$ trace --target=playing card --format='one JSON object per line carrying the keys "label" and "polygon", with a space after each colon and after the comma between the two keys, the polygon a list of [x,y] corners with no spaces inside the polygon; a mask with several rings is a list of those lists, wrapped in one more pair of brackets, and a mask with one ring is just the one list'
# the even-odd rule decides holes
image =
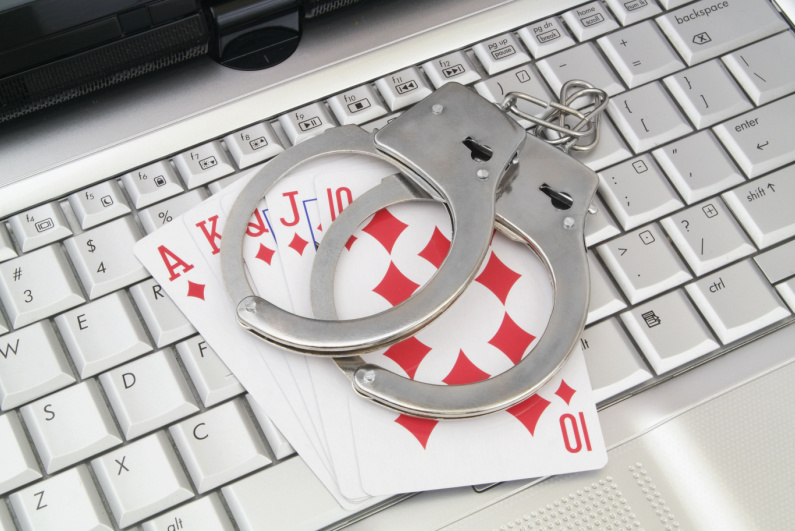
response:
{"label": "playing card", "polygon": [[[279,263],[273,239],[266,222],[267,208],[261,208],[254,212],[244,237],[244,265],[249,272],[251,286],[261,286],[259,291],[279,295],[280,300],[267,299],[288,311],[291,307],[282,271],[276,269]],[[223,282],[220,263],[220,247],[226,216],[223,206],[224,200],[228,198],[234,199],[247,181],[246,176],[219,194],[208,199],[185,213],[182,218],[193,240],[202,253],[217,282]],[[282,350],[258,340],[255,345],[277,380],[282,391],[292,406],[294,412],[308,437],[328,468],[330,468],[324,437],[317,431],[318,419],[313,419],[291,369],[290,364],[292,356],[287,358]],[[316,408],[312,399],[309,404]]]}
{"label": "playing card", "polygon": [[[561,373],[536,396],[510,410],[477,419],[436,423],[395,413],[357,398],[349,399],[354,440],[363,491],[375,495],[466,485],[601,467],[606,457],[582,357],[573,356]],[[509,369],[524,357],[542,333],[551,310],[552,290],[545,269],[528,247],[497,234],[476,279],[445,314],[413,337],[383,351],[365,355],[365,360],[419,381],[441,385],[453,385],[483,380]],[[411,204],[391,207],[375,214],[354,236],[339,260],[335,278],[335,301],[340,319],[354,318],[387,309],[409,298],[434,274],[445,257],[450,244],[450,222],[442,205]],[[543,404],[542,398],[552,404],[539,425],[528,429],[522,419],[532,415],[521,411],[529,403]],[[576,392],[563,404],[550,399],[563,380]],[[582,439],[587,433],[588,451],[560,453],[578,435]],[[562,443],[561,429],[553,431],[549,419],[553,416],[566,423],[566,440]],[[450,461],[450,455],[463,455],[464,467]],[[334,435],[326,428],[334,464]],[[562,415],[572,415],[582,424],[570,425],[570,418]],[[319,385],[323,392],[335,393],[330,387]]]}

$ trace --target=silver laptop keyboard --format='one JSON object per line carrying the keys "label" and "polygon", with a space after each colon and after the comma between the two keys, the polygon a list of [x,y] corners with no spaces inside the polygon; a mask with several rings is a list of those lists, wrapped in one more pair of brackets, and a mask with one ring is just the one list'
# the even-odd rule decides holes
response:
{"label": "silver laptop keyboard", "polygon": [[[18,213],[0,224],[0,529],[180,529],[186,516],[206,523],[206,529],[319,527],[345,517],[277,429],[131,253],[134,242],[167,223],[236,179],[238,171],[264,162],[290,146],[339,124],[358,124],[372,132],[446,82],[457,81],[496,102],[513,89],[550,99],[569,78],[586,79],[612,95],[597,150],[577,157],[599,173],[598,213],[588,218],[586,234],[592,282],[588,326],[580,339],[596,395],[603,406],[669,378],[755,337],[790,323],[795,303],[795,142],[788,127],[795,112],[795,33],[765,0],[743,0],[752,8],[718,24],[709,14],[741,0],[689,4],[675,0],[609,0],[585,5],[425,62],[206,142],[52,202]],[[261,498],[279,492],[278,511]]]}

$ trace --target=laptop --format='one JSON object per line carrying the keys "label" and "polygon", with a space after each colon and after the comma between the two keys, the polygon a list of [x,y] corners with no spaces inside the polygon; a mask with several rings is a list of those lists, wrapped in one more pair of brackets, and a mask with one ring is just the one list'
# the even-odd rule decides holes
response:
{"label": "laptop", "polygon": [[[795,112],[795,3],[782,0],[646,0],[593,2],[538,0],[370,0],[303,22],[300,43],[276,65],[262,70],[234,70],[199,52],[195,58],[0,122],[0,529],[361,529],[789,529],[795,512],[789,498],[795,459],[790,443],[795,400],[795,214],[795,141],[784,125]],[[496,103],[530,79],[536,96],[550,100],[572,78],[586,79],[611,95],[595,151],[571,154],[599,174],[600,184],[584,234],[592,280],[587,325],[580,339],[608,451],[607,467],[595,471],[393,496],[352,512],[341,509],[264,412],[205,346],[188,321],[165,298],[147,272],[119,276],[108,282],[85,267],[87,252],[74,243],[80,235],[113,233],[124,266],[136,272],[132,244],[224,187],[229,179],[270,156],[237,139],[266,128],[284,148],[312,135],[294,119],[304,108],[321,109],[325,126],[354,122],[370,132],[409,108],[414,90],[429,92],[456,80]],[[258,449],[248,466],[222,471],[219,480],[197,473],[195,464],[219,459],[196,453],[184,439],[203,435],[200,424],[214,418],[229,420],[229,439]],[[181,159],[190,151],[207,152],[219,161],[210,180],[195,179]],[[362,86],[373,99],[369,112],[334,104]],[[135,475],[134,459],[115,458],[117,452],[145,457],[147,473]],[[129,401],[123,391],[144,384],[149,395]],[[90,342],[82,339],[84,328],[99,330]],[[124,485],[113,477],[136,478]],[[157,404],[178,404],[166,412]]]}

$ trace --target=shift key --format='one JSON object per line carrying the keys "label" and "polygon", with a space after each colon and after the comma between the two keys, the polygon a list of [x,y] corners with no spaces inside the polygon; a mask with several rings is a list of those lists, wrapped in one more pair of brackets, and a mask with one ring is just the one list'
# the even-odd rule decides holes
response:
{"label": "shift key", "polygon": [[793,94],[722,123],[712,129],[738,164],[749,177],[755,177],[795,161],[795,137],[790,129],[792,116],[795,116],[795,94]]}
{"label": "shift key", "polygon": [[787,25],[768,0],[702,0],[660,17],[655,20],[690,67],[691,66],[734,50],[780,31],[787,29]]}

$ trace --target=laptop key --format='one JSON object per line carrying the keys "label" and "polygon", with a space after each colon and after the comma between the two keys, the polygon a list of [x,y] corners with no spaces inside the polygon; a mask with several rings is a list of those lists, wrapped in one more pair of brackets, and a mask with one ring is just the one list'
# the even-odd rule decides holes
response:
{"label": "laptop key", "polygon": [[790,315],[789,311],[752,260],[748,259],[714,273],[686,286],[687,291],[721,341],[726,344],[751,334]]}
{"label": "laptop key", "polygon": [[597,1],[576,8],[563,14],[563,19],[579,41],[585,41],[609,32],[619,27],[607,9],[602,3]]}
{"label": "laptop key", "polygon": [[126,216],[77,235],[63,242],[66,248],[90,299],[95,299],[148,277],[149,273],[132,253],[133,246],[142,236],[131,216]]}
{"label": "laptop key", "polygon": [[375,81],[376,86],[380,92],[391,111],[397,111],[420,101],[430,94],[432,90],[428,85],[424,77],[417,67],[412,67],[399,71]]}
{"label": "laptop key", "polygon": [[789,306],[792,311],[795,311],[795,278],[791,278],[791,279],[776,286],[780,296],[784,299]]}
{"label": "laptop key", "polygon": [[231,531],[235,530],[217,494],[213,493],[166,512],[153,519],[142,524],[143,531],[175,531],[179,530],[192,531],[208,530],[217,531]]}
{"label": "laptop key", "polygon": [[[0,416],[0,446],[3,450],[3,458],[0,462],[0,493],[4,493],[17,488],[41,477],[37,463],[19,419],[15,413],[11,412]],[[0,529],[4,529],[1,524]]]}
{"label": "laptop key", "polygon": [[711,126],[721,121],[753,108],[753,106],[717,59],[688,69],[668,77],[663,80],[669,90],[674,96],[692,122],[700,129]]}
{"label": "laptop key", "polygon": [[119,186],[115,180],[109,180],[71,195],[68,199],[71,207],[81,226],[85,230],[131,212],[129,208]]}
{"label": "laptop key", "polygon": [[12,326],[18,328],[66,310],[85,301],[80,288],[59,245],[51,245],[0,264],[0,296]]}
{"label": "laptop key", "polygon": [[247,401],[256,418],[259,425],[263,432],[276,459],[280,460],[295,454],[295,450],[269,417],[259,403],[256,402],[250,394],[246,394]]}
{"label": "laptop key", "polygon": [[126,174],[121,177],[123,183],[136,209],[140,209],[183,192],[183,188],[170,161],[159,161],[135,171]]}
{"label": "laptop key", "polygon": [[697,133],[653,151],[653,155],[685,201],[691,204],[741,183],[745,180],[721,145],[710,130]]}
{"label": "laptop key", "polygon": [[123,291],[117,291],[105,297],[57,316],[55,321],[81,378],[87,378],[152,350],[151,344],[129,299]]}
{"label": "laptop key", "polygon": [[278,120],[291,143],[295,145],[307,139],[315,136],[330,128],[337,126],[330,113],[322,102],[317,102],[283,115],[279,116]]}
{"label": "laptop key", "polygon": [[650,224],[623,235],[597,247],[598,253],[630,302],[634,304],[681,284],[692,277],[677,255],[665,236],[656,224]]}
{"label": "laptop key", "polygon": [[170,222],[174,219],[200,203],[209,196],[205,189],[199,188],[188,192],[138,212],[139,218],[148,235],[158,229],[157,228]]}
{"label": "laptop key", "polygon": [[0,337],[0,402],[0,409],[8,410],[67,386],[75,381],[63,351],[50,322],[45,320]]}
{"label": "laptop key", "polygon": [[[299,456],[295,456],[222,488],[223,495],[239,527],[245,531],[262,529],[262,522],[267,522],[270,529],[320,529],[351,514],[340,506]],[[262,496],[266,492],[279,493],[279,496]]]}
{"label": "laptop key", "polygon": [[600,190],[605,201],[624,229],[632,229],[684,206],[672,187],[650,155],[645,154],[621,163],[613,167],[599,172]]}
{"label": "laptop key", "polygon": [[7,507],[5,504],[0,504],[0,531],[18,531],[14,523]]}
{"label": "laptop key", "polygon": [[593,196],[592,204],[596,209],[596,213],[586,216],[585,229],[585,241],[586,247],[591,247],[596,244],[621,232],[617,224],[610,215],[598,195]]}
{"label": "laptop key", "polygon": [[204,493],[223,484],[268,465],[272,462],[265,447],[241,401],[236,399],[215,407],[169,428],[170,432],[195,485],[199,493]]}
{"label": "laptop key", "polygon": [[792,208],[795,203],[795,166],[790,166],[759,179],[753,180],[722,195],[724,199],[759,248],[765,248],[795,235],[795,209]]}
{"label": "laptop key", "polygon": [[530,61],[530,57],[524,50],[512,33],[505,33],[474,45],[472,49],[475,54],[489,75],[493,75],[528,62]]}
{"label": "laptop key", "polygon": [[791,32],[784,32],[734,52],[722,58],[723,61],[757,106],[763,104],[795,91],[795,71],[782,65],[795,65],[795,34]]}
{"label": "laptop key", "polygon": [[605,1],[623,27],[634,23],[660,14],[661,10],[654,0],[632,0],[628,1],[620,0],[607,0]]}
{"label": "laptop key", "polygon": [[607,111],[633,150],[637,153],[645,151],[675,139],[692,131],[692,128],[676,107],[671,98],[657,81],[626,92],[610,100],[608,104]]}
{"label": "laptop key", "polygon": [[282,152],[284,148],[269,122],[261,122],[226,136],[224,141],[229,151],[239,168],[246,168],[269,159]]}
{"label": "laptop key", "polygon": [[787,28],[786,23],[766,0],[735,0],[719,2],[712,0],[702,0],[657,18],[657,22],[688,65],[693,65],[718,56]]}
{"label": "laptop key", "polygon": [[574,45],[576,43],[565,27],[556,16],[532,24],[518,30],[519,36],[535,58],[541,58]]}
{"label": "laptop key", "polygon": [[617,289],[604,269],[595,257],[590,249],[587,253],[590,277],[590,293],[588,313],[586,322],[589,323],[596,321],[625,308],[626,304]]}
{"label": "laptop key", "polygon": [[119,444],[122,442],[95,380],[86,380],[38,400],[21,408],[22,415],[47,473],[53,473]]}
{"label": "laptop key", "polygon": [[594,400],[598,403],[629,389],[651,378],[652,374],[619,324],[617,319],[614,317],[584,329],[579,343],[583,351],[586,365],[593,390]]}
{"label": "laptop key", "polygon": [[684,65],[662,35],[656,25],[650,20],[597,39],[598,43],[629,88],[633,88],[684,68]]}
{"label": "laptop key", "polygon": [[655,299],[646,302],[631,310],[621,314],[622,320],[656,373],[662,374],[682,365],[714,350],[720,346],[706,326],[683,291],[679,289]]}
{"label": "laptop key", "polygon": [[133,439],[200,410],[194,401],[187,383],[172,353],[166,349],[146,356],[110,371],[103,373],[99,378],[126,439]]}
{"label": "laptop key", "polygon": [[89,529],[97,531],[110,531],[114,528],[100,498],[88,469],[81,465],[28,487],[11,495],[9,499],[23,531],[55,531],[69,529]]}
{"label": "laptop key", "polygon": [[555,93],[559,94],[563,85],[571,79],[583,79],[605,91],[611,97],[625,90],[624,86],[602,55],[596,49],[594,44],[589,42],[563,51],[559,53],[541,60],[535,64]]}
{"label": "laptop key", "polygon": [[152,278],[131,287],[130,292],[158,348],[165,346],[197,333],[196,330],[158,283]]}
{"label": "laptop key", "polygon": [[245,390],[221,359],[203,338],[197,335],[177,344],[176,349],[205,407],[210,407],[225,400],[243,393]]}
{"label": "laptop key", "polygon": [[193,189],[235,172],[235,169],[221,145],[217,140],[203,145],[195,147],[188,151],[175,156],[173,160],[180,174],[188,189]]}
{"label": "laptop key", "polygon": [[693,206],[661,221],[661,223],[692,270],[699,276],[753,253],[756,249],[719,197],[714,198]]}
{"label": "laptop key", "polygon": [[4,223],[0,223],[0,262],[16,257],[17,253],[15,249],[8,231]]}
{"label": "laptop key", "polygon": [[795,274],[795,240],[792,240],[782,245],[760,254],[755,257],[757,264],[771,283],[776,283]]}
{"label": "laptop key", "polygon": [[713,130],[740,167],[750,177],[755,177],[789,163],[795,161],[795,137],[789,130],[789,118],[795,115],[795,94],[794,94],[748,112],[716,126]]}
{"label": "laptop key", "polygon": [[95,474],[118,526],[124,528],[145,519],[193,497],[194,494],[164,430],[148,436],[107,453],[91,462]]}
{"label": "laptop key", "polygon": [[16,215],[10,218],[9,223],[18,244],[23,252],[28,252],[70,236],[72,232],[60,206],[55,201],[40,206],[25,212]]}
{"label": "laptop key", "polygon": [[436,89],[449,82],[456,82],[464,85],[472,83],[481,79],[465,52],[461,51],[457,51],[444,56],[422,64],[422,68]]}
{"label": "laptop key", "polygon": [[[474,87],[479,94],[493,103],[501,104],[508,92],[521,92],[535,96],[543,100],[552,101],[557,99],[551,93],[535,68],[529,64],[506,71],[487,79],[475,83]],[[543,115],[547,109],[523,100],[518,100],[516,104],[519,109],[532,115]],[[509,115],[525,128],[533,125],[528,121],[513,114]]]}
{"label": "laptop key", "polygon": [[336,95],[328,99],[329,106],[341,125],[356,124],[356,125],[373,120],[387,114],[387,109],[376,95],[372,87],[369,84],[360,86],[342,93]]}

